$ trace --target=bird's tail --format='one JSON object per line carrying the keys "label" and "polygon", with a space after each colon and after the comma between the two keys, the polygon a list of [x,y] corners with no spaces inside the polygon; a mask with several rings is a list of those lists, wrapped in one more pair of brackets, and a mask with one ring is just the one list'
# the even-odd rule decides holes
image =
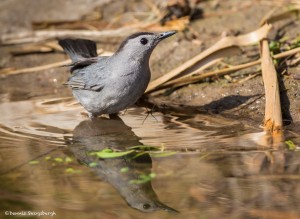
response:
{"label": "bird's tail", "polygon": [[63,39],[58,41],[59,44],[63,49],[69,56],[72,60],[74,62],[76,62],[84,58],[98,57],[97,56],[96,44],[94,41],[83,39]]}

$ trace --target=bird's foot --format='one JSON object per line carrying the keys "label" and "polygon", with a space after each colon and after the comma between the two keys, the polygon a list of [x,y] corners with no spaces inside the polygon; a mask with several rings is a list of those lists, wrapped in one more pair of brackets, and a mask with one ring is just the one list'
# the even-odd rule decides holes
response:
{"label": "bird's foot", "polygon": [[150,114],[156,121],[158,121],[154,115],[153,114],[153,110],[154,112],[155,105],[153,105],[152,109],[149,109],[146,107],[147,114],[145,118],[142,123],[143,125],[144,123]]}
{"label": "bird's foot", "polygon": [[91,120],[97,118],[98,115],[94,114],[89,112],[88,115]]}
{"label": "bird's foot", "polygon": [[121,114],[119,115],[124,116],[126,114],[127,110],[127,108],[119,113]]}
{"label": "bird's foot", "polygon": [[120,116],[119,118],[118,113],[112,113],[114,114],[109,114],[109,118],[112,119],[120,119]]}

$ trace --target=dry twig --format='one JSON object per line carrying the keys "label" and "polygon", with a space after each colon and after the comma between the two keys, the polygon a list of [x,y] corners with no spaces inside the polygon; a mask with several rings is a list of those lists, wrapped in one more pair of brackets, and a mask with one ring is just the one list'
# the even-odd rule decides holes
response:
{"label": "dry twig", "polygon": [[277,74],[276,70],[274,66],[272,56],[271,58],[268,42],[268,40],[263,40],[261,43],[261,60],[262,74],[264,83],[266,100],[265,109],[265,123],[264,121],[265,130],[273,134],[282,134],[282,119],[280,99],[279,90],[279,86],[277,78]]}

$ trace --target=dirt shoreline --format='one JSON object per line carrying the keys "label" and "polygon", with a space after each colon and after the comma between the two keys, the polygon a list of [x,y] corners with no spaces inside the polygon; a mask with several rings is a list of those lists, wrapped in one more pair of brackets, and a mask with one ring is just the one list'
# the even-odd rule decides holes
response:
{"label": "dirt shoreline", "polygon": [[[233,35],[247,33],[258,28],[261,18],[272,9],[273,5],[249,4],[240,5],[238,1],[230,1],[217,5],[217,12],[228,12],[218,15],[214,15],[212,2],[205,2],[198,5],[210,16],[190,23],[187,31],[178,34],[174,38],[163,43],[155,50],[151,59],[152,79],[156,78],[176,67],[210,46],[224,34]],[[153,94],[146,96],[147,101],[160,107],[167,106],[173,108],[191,108],[198,112],[204,111],[211,113],[215,113],[242,120],[250,120],[258,124],[262,124],[264,112],[264,89],[262,79],[260,75],[242,83],[238,83],[224,79],[224,77],[216,77],[205,82],[193,84],[157,96]],[[68,14],[70,10],[70,1],[66,1],[62,6],[43,0],[43,6],[35,16],[31,15],[24,18],[24,14],[36,10],[32,0],[26,0],[16,6],[12,2],[4,1],[0,4],[1,9],[0,16],[3,25],[2,34],[10,32],[16,32],[30,29],[30,21],[44,21],[48,14],[50,19],[73,19],[87,13],[94,7],[103,5],[105,1],[90,1],[89,7],[83,8],[87,3],[77,0],[71,18]],[[39,72],[9,76],[0,78],[1,88],[1,93],[9,91],[17,93],[28,93],[39,90],[43,93],[45,87],[47,91],[53,89],[53,93],[59,92],[63,95],[70,95],[70,91],[60,85],[68,78],[68,72],[61,68],[57,68]],[[300,123],[300,80],[294,80],[295,75],[299,74],[300,69],[296,66],[285,68],[284,76],[278,71],[284,124],[296,126]],[[65,55],[56,53],[42,54],[35,54],[13,57],[9,55],[16,46],[6,47],[1,48],[1,67],[25,67],[41,65],[64,59]],[[284,28],[284,35],[291,37],[299,37],[300,21],[295,19],[282,21],[275,25],[274,31],[270,35],[270,39],[277,37],[279,28]],[[257,57],[259,53],[257,46],[244,48],[244,52],[240,56],[228,57],[224,61],[231,64],[238,64],[250,58]],[[122,38],[117,37],[110,39],[98,39],[104,43],[98,43],[103,49],[112,51],[116,49]],[[117,10],[116,4],[106,10]],[[47,4],[51,4],[52,11],[46,10]],[[237,81],[247,76],[236,76]],[[257,71],[257,66],[249,71]],[[128,1],[130,5],[135,1]],[[12,12],[19,12],[14,14],[12,19]],[[13,94],[12,99],[17,99]]]}

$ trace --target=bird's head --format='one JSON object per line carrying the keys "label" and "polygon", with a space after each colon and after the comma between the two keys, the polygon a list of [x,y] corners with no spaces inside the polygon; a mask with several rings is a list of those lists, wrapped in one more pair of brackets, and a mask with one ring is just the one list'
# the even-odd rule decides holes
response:
{"label": "bird's head", "polygon": [[118,55],[116,54],[124,55],[124,57],[127,57],[131,59],[149,58],[153,50],[160,41],[173,35],[177,32],[175,31],[169,31],[160,33],[143,32],[135,33],[124,40],[115,54]]}
{"label": "bird's head", "polygon": [[170,207],[163,203],[158,200],[154,200],[150,201],[148,199],[148,202],[142,203],[144,202],[138,203],[133,204],[135,205],[131,205],[132,203],[130,203],[128,204],[132,207],[137,209],[143,212],[149,213],[152,212],[159,211],[161,210],[166,211],[170,213],[178,213],[180,212],[175,209]]}

